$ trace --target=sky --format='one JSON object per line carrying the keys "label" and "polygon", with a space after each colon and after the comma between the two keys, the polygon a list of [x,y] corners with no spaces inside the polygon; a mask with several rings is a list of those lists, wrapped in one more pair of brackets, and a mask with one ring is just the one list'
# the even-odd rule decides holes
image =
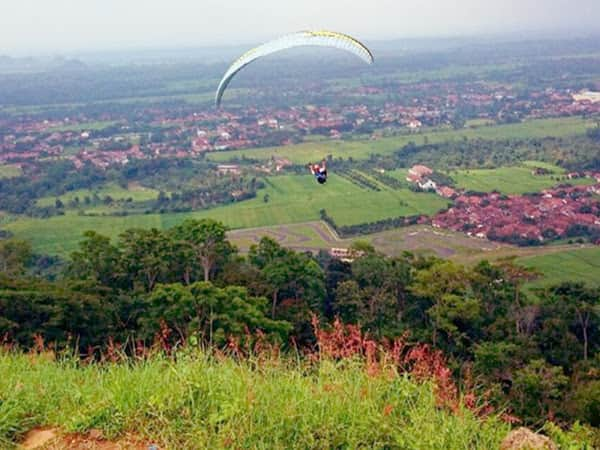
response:
{"label": "sky", "polygon": [[518,31],[600,32],[600,0],[324,0],[21,0],[0,0],[0,54],[84,51],[132,48],[165,48],[181,46],[196,47],[254,43],[286,33],[303,29],[327,29],[344,32],[363,40],[380,40],[415,37],[468,36],[483,34],[507,34]]}

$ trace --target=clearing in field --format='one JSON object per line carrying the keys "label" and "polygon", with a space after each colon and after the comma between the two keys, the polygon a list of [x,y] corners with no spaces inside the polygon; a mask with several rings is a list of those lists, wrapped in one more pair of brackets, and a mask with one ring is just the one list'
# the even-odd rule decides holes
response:
{"label": "clearing in field", "polygon": [[[583,178],[570,180],[566,178],[564,169],[545,163],[529,161],[521,166],[507,167],[502,167],[495,169],[478,169],[456,170],[447,173],[455,180],[457,187],[478,192],[489,192],[496,190],[505,194],[519,194],[537,192],[554,186],[561,183],[580,184],[593,184],[594,180],[590,178]],[[536,166],[553,172],[552,174],[534,175],[533,171]]]}
{"label": "clearing in field", "polygon": [[384,189],[378,192],[362,188],[339,176],[331,173],[325,186],[318,185],[311,176],[279,176],[265,179],[267,187],[258,191],[257,198],[208,210],[186,213],[134,215],[123,217],[106,216],[102,217],[89,217],[72,214],[44,219],[22,218],[6,226],[16,237],[30,240],[37,251],[54,254],[73,251],[85,230],[93,230],[114,237],[128,228],[139,227],[170,228],[186,218],[211,218],[221,221],[233,229],[306,222],[320,219],[319,211],[324,208],[338,225],[349,225],[380,220],[392,217],[422,214],[430,215],[447,206],[448,201],[434,194],[413,192],[407,189],[394,190]]}
{"label": "clearing in field", "polygon": [[295,145],[216,152],[209,154],[208,158],[213,161],[223,162],[242,157],[260,160],[267,160],[274,156],[286,158],[296,163],[301,164],[322,159],[330,154],[335,158],[347,158],[351,157],[358,160],[369,158],[371,154],[390,154],[411,142],[420,145],[424,144],[426,139],[430,144],[454,140],[479,138],[485,140],[527,138],[557,137],[581,134],[585,133],[586,129],[594,125],[592,121],[577,117],[532,120],[521,123],[478,127],[455,130],[449,129],[409,134],[372,140],[365,139],[361,140],[307,142]]}

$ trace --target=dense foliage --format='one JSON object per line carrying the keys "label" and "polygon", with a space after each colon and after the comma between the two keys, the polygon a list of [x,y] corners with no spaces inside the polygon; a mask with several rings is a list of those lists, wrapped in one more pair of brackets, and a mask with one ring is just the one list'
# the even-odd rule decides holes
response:
{"label": "dense foliage", "polygon": [[231,338],[245,338],[259,330],[272,342],[313,345],[315,337],[310,323],[313,312],[326,324],[339,316],[345,323],[358,325],[366,334],[378,339],[390,339],[409,333],[410,339],[430,344],[446,353],[451,367],[461,382],[479,385],[493,403],[508,409],[527,424],[539,424],[549,418],[564,423],[579,420],[594,426],[600,425],[598,389],[600,369],[600,291],[577,283],[566,283],[533,293],[524,291],[522,285],[538,275],[508,260],[465,267],[452,262],[433,258],[416,258],[409,253],[397,258],[384,257],[367,244],[356,242],[353,262],[344,262],[322,253],[316,257],[283,248],[276,241],[265,237],[244,257],[225,239],[225,226],[211,220],[187,221],[167,231],[132,229],[122,234],[116,243],[96,233],[88,232],[59,281],[49,282],[26,274],[31,257],[28,245],[11,239],[0,242],[0,335],[26,348],[34,345],[40,336],[59,348],[77,345],[81,353],[93,356],[109,342],[162,342],[169,346],[195,339],[222,346]]}

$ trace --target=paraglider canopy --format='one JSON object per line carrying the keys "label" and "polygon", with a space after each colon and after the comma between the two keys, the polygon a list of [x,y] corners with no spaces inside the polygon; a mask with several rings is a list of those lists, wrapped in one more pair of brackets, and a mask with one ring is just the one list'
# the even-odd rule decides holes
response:
{"label": "paraglider canopy", "polygon": [[257,59],[275,52],[301,46],[316,46],[333,47],[353,53],[364,61],[369,64],[373,63],[374,59],[370,50],[359,41],[345,34],[329,31],[321,30],[319,31],[302,31],[286,35],[263,44],[248,51],[235,61],[228,69],[221,80],[217,89],[215,97],[215,103],[216,107],[220,106],[222,97],[224,92],[232,78],[243,68]]}

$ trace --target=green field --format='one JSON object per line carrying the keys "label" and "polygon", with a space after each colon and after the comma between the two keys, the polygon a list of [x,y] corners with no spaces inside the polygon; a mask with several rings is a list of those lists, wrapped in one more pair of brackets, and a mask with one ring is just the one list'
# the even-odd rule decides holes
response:
{"label": "green field", "polygon": [[[69,192],[58,197],[62,202],[66,204],[71,201],[77,196],[82,204],[85,197],[91,197],[96,193],[102,200],[105,196],[109,196],[116,200],[122,200],[130,198],[134,201],[139,202],[157,199],[159,191],[138,185],[130,184],[127,189],[121,187],[115,184],[111,184],[98,189],[81,189]],[[42,207],[54,205],[57,197],[44,197],[37,200],[37,205]]]}
{"label": "green field", "polygon": [[261,160],[267,160],[273,156],[284,157],[301,164],[321,159],[330,154],[334,157],[361,159],[366,159],[372,154],[390,154],[412,141],[418,144],[423,144],[426,138],[429,143],[437,143],[446,141],[477,138],[486,140],[520,138],[532,138],[555,137],[582,134],[589,127],[593,125],[592,121],[577,117],[532,120],[523,123],[467,128],[459,130],[442,130],[416,133],[370,140],[333,141],[309,142],[287,146],[216,152],[209,154],[208,158],[214,161],[222,162],[237,158],[245,157]]}
{"label": "green field", "polygon": [[520,258],[518,261],[525,266],[536,268],[545,275],[543,277],[529,284],[530,287],[543,287],[564,281],[580,281],[595,286],[600,286],[600,247],[590,248],[574,249],[548,254],[524,258]]}
{"label": "green field", "polygon": [[113,121],[95,121],[93,122],[78,123],[52,127],[47,130],[53,132],[78,131],[82,131],[99,130],[115,125],[119,122]]}
{"label": "green field", "polygon": [[[506,167],[502,167],[495,169],[473,169],[452,171],[448,173],[455,181],[457,187],[480,192],[489,192],[496,190],[506,194],[522,194],[528,192],[537,192],[561,183],[582,184],[593,184],[594,180],[589,178],[569,180],[563,177],[565,171],[560,167],[542,163],[528,161],[524,166]],[[532,175],[533,167],[542,167],[553,171],[554,173],[550,175]]]}
{"label": "green field", "polygon": [[471,119],[466,121],[465,126],[467,128],[476,128],[484,126],[493,126],[495,123],[495,121],[491,119]]}
{"label": "green field", "polygon": [[[280,176],[266,179],[267,187],[259,191],[257,198],[204,211],[188,213],[135,215],[124,217],[88,217],[71,214],[45,219],[22,218],[6,226],[16,237],[31,240],[36,250],[49,253],[63,253],[74,249],[83,231],[91,229],[113,237],[126,229],[134,227],[150,227],[165,228],[173,226],[188,217],[199,218],[210,217],[223,222],[232,228],[245,228],[319,220],[319,210],[325,209],[340,226],[379,220],[391,217],[419,214],[432,214],[447,205],[447,201],[433,194],[413,192],[409,190],[385,190],[378,192],[363,189],[332,173],[326,186],[318,185],[311,176]],[[263,200],[266,193],[269,197],[268,203]]]}
{"label": "green field", "polygon": [[11,178],[20,176],[22,174],[22,170],[19,166],[8,164],[6,165],[0,165],[0,179],[5,178]]}

